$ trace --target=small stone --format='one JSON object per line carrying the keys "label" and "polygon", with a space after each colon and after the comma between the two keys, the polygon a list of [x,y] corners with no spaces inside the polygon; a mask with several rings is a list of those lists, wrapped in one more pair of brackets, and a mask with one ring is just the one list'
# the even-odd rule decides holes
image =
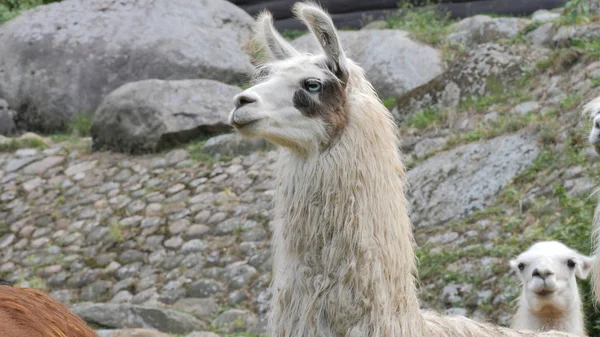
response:
{"label": "small stone", "polygon": [[41,175],[46,172],[46,171],[63,163],[65,159],[64,157],[55,156],[51,156],[43,159],[37,162],[31,164],[23,169],[24,174]]}
{"label": "small stone", "polygon": [[176,235],[181,233],[185,231],[190,225],[190,221],[186,219],[180,219],[171,223],[168,228],[170,233],[173,235]]}
{"label": "small stone", "polygon": [[132,215],[134,215],[143,210],[146,206],[145,202],[141,200],[134,200],[134,201],[130,203],[127,207],[127,214],[131,216]]}
{"label": "small stone", "polygon": [[5,234],[4,236],[0,237],[0,250],[3,249],[4,249],[10,245],[15,239],[15,235],[12,233],[8,233],[10,234]]}
{"label": "small stone", "polygon": [[185,189],[185,185],[181,184],[177,184],[167,189],[167,193],[169,194],[173,194],[178,192],[184,189]]}
{"label": "small stone", "polygon": [[197,332],[193,332],[185,337],[221,337],[215,333],[206,331],[199,332],[195,331]]}
{"label": "small stone", "polygon": [[177,280],[178,281],[170,281],[162,288],[161,293],[159,297],[159,301],[166,304],[172,304],[185,296],[186,291],[184,287],[182,282]]}
{"label": "small stone", "polygon": [[80,300],[85,301],[91,301],[95,302],[104,301],[108,296],[110,290],[112,286],[112,282],[100,280],[93,283],[89,285],[82,289],[80,296]]}
{"label": "small stone", "polygon": [[95,167],[97,163],[96,159],[93,161],[87,161],[81,162],[77,164],[69,166],[65,171],[65,175],[70,176],[72,176],[83,173]]}
{"label": "small stone", "polygon": [[201,279],[194,282],[189,285],[187,291],[187,296],[194,298],[207,298],[215,294],[219,293],[223,291],[221,284],[215,280],[211,279]]}
{"label": "small stone", "polygon": [[201,224],[195,224],[190,226],[187,230],[185,234],[185,238],[188,239],[196,239],[204,237],[206,234],[210,232],[211,228],[205,225]]}
{"label": "small stone", "polygon": [[184,255],[187,255],[193,253],[199,252],[203,249],[204,249],[205,245],[203,241],[199,239],[194,239],[189,241],[184,244],[183,245],[181,250]]}
{"label": "small stone", "polygon": [[525,115],[531,112],[539,110],[540,106],[538,102],[534,101],[527,101],[529,102],[524,102],[519,104],[513,108],[514,112],[520,115]]}
{"label": "small stone", "polygon": [[253,314],[243,310],[235,309],[229,309],[218,316],[212,323],[212,325],[225,332],[230,333],[240,332],[248,330],[255,326],[258,322],[257,317]]}
{"label": "small stone", "polygon": [[146,217],[150,217],[161,216],[162,214],[162,205],[157,203],[152,203],[147,206],[146,205],[145,214]]}
{"label": "small stone", "polygon": [[31,157],[35,156],[38,152],[38,150],[34,149],[20,149],[15,152],[15,156],[19,158]]}
{"label": "small stone", "polygon": [[165,241],[164,244],[166,248],[175,249],[179,248],[182,244],[183,243],[183,239],[181,237],[177,236],[175,237],[173,237]]}
{"label": "small stone", "polygon": [[110,303],[118,303],[116,304],[130,303],[132,302],[133,296],[129,291],[123,290],[124,291],[119,291],[110,301]]}

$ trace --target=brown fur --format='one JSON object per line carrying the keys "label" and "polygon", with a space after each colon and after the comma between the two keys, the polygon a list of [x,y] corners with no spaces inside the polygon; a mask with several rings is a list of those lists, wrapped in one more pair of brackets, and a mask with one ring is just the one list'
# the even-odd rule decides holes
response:
{"label": "brown fur", "polygon": [[82,319],[71,312],[66,306],[42,292],[34,289],[22,288],[15,288],[7,286],[0,286],[0,335],[8,337],[97,337],[97,335]]}

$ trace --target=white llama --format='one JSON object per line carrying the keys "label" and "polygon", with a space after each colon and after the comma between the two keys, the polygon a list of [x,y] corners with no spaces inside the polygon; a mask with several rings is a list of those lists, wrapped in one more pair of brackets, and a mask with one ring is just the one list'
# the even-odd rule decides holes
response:
{"label": "white llama", "polygon": [[[244,137],[261,137],[283,147],[279,160],[278,181],[274,205],[274,216],[277,224],[274,229],[273,299],[269,322],[269,336],[276,337],[402,337],[534,336],[533,332],[521,332],[481,323],[460,316],[446,316],[420,311],[416,292],[414,243],[403,186],[404,170],[399,151],[399,139],[389,111],[381,103],[360,67],[346,58],[331,18],[319,6],[309,3],[296,3],[293,11],[309,28],[321,45],[322,53],[318,55],[301,55],[275,31],[270,14],[264,13],[257,19],[258,39],[271,61],[258,68],[253,86],[235,97],[235,107],[228,120]],[[535,336],[571,336],[564,333],[552,332]]]}
{"label": "white llama", "polygon": [[510,261],[510,265],[522,282],[522,290],[520,295],[517,309],[511,327],[517,329],[539,331],[558,330],[568,332],[582,336],[586,335],[584,320],[583,308],[577,284],[576,277],[583,279],[587,278],[593,262],[593,258],[585,256],[557,241],[546,241],[536,243],[526,251],[522,253],[515,259]]}
{"label": "white llama", "polygon": [[[592,122],[592,127],[588,139],[589,143],[593,146],[597,154],[600,154],[600,96],[587,103],[583,109],[583,114],[588,116]],[[594,255],[597,257],[600,250],[600,201],[595,210],[592,228],[592,236],[595,247]],[[600,258],[596,258],[593,264],[592,271],[592,286],[593,292],[597,301],[600,301]]]}

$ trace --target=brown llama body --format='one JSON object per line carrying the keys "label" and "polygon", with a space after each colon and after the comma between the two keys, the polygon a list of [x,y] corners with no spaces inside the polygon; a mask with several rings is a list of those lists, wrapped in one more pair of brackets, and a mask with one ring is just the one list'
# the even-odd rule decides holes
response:
{"label": "brown llama body", "polygon": [[97,337],[97,335],[81,318],[71,312],[66,306],[42,292],[34,289],[22,288],[15,288],[6,285],[0,286],[0,335],[7,337]]}

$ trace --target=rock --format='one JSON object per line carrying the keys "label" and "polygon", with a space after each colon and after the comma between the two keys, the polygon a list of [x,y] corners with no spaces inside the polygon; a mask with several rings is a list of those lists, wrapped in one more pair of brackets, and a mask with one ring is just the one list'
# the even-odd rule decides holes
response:
{"label": "rock", "polygon": [[593,40],[600,38],[600,22],[593,22],[588,24],[582,25],[577,25],[559,26],[552,38],[550,45],[552,47],[565,47],[570,45],[573,40],[580,40],[584,39]]}
{"label": "rock", "polygon": [[[380,97],[391,97],[398,96],[412,89],[428,82],[443,72],[443,60],[440,52],[432,47],[412,40],[407,32],[396,30],[380,30],[338,31],[339,37],[348,57],[360,64],[365,71],[367,77],[376,90]],[[292,41],[292,45],[301,51],[315,52],[319,50],[315,37],[309,34],[300,37]]]}
{"label": "rock", "polygon": [[187,291],[187,296],[195,298],[206,298],[223,291],[222,287],[220,283],[214,280],[210,279],[201,279],[194,282],[189,285]]}
{"label": "rock", "polygon": [[187,312],[192,314],[196,317],[202,320],[205,320],[211,317],[218,311],[219,307],[217,303],[214,299],[204,298],[205,299],[197,298],[184,298],[173,304],[173,308]]}
{"label": "rock", "polygon": [[0,46],[11,46],[0,51],[0,96],[6,99],[17,113],[15,120],[18,127],[30,130],[49,132],[62,131],[81,113],[91,116],[105,95],[126,83],[148,79],[167,79],[172,80],[196,78],[213,79],[228,83],[244,82],[252,67],[249,57],[243,52],[241,46],[251,35],[252,18],[241,9],[227,1],[219,0],[204,1],[170,0],[139,1],[135,0],[124,0],[116,2],[101,0],[70,0],[37,7],[0,26]]}
{"label": "rock", "polygon": [[23,171],[25,174],[36,175],[41,175],[50,169],[63,163],[65,158],[58,156],[51,156],[43,159],[37,162],[35,162],[24,168]]}
{"label": "rock", "polygon": [[538,27],[525,35],[530,41],[536,45],[541,46],[546,46],[550,45],[554,31],[553,30],[553,24],[549,22]]}
{"label": "rock", "polygon": [[9,136],[13,135],[16,131],[16,126],[14,122],[14,111],[10,110],[8,103],[6,100],[0,98],[0,135]]}
{"label": "rock", "polygon": [[204,332],[194,332],[184,337],[218,337],[220,336],[212,332],[202,331]]}
{"label": "rock", "polygon": [[155,330],[143,329],[120,329],[116,330],[97,330],[98,337],[171,337],[164,333]]}
{"label": "rock", "polygon": [[259,151],[263,151],[270,148],[269,143],[263,139],[246,139],[242,137],[237,133],[233,133],[231,134],[226,134],[213,137],[207,140],[203,146],[202,150],[213,155],[230,156],[244,155]]}
{"label": "rock", "polygon": [[243,310],[235,309],[229,309],[218,316],[212,323],[212,325],[224,332],[229,333],[239,332],[248,330],[258,323],[258,319],[255,315]]}
{"label": "rock", "polygon": [[463,99],[487,94],[491,91],[500,91],[514,82],[522,72],[522,67],[535,64],[538,60],[543,58],[550,52],[544,48],[520,45],[501,45],[489,43],[477,46],[468,51],[465,55],[456,59],[445,73],[426,84],[412,90],[399,98],[392,108],[392,113],[398,123],[402,123],[410,115],[429,107],[442,109],[455,108]]}
{"label": "rock", "polygon": [[89,285],[82,289],[80,296],[80,301],[85,301],[98,302],[106,300],[108,298],[109,292],[112,287],[112,282],[104,280],[99,280]]}
{"label": "rock", "polygon": [[539,110],[540,106],[538,102],[534,101],[527,101],[529,102],[524,102],[519,104],[513,108],[514,113],[516,113],[520,115],[525,115],[531,112]]}
{"label": "rock", "polygon": [[454,24],[449,28],[455,32],[448,34],[447,41],[451,43],[456,43],[470,46],[470,45],[486,43],[496,41],[500,39],[506,39],[514,37],[530,22],[526,19],[502,17],[494,18],[484,15],[476,15],[464,19]]}
{"label": "rock", "polygon": [[559,13],[554,13],[543,9],[535,11],[532,15],[532,21],[535,22],[542,22],[544,23],[553,21],[561,17]]}
{"label": "rock", "polygon": [[93,150],[107,149],[127,153],[140,153],[157,151],[204,136],[229,131],[230,127],[227,122],[228,114],[232,107],[232,99],[242,89],[210,80],[184,80],[176,81],[147,80],[126,84],[108,95],[97,110],[92,124]]}
{"label": "rock", "polygon": [[408,194],[411,205],[411,219],[416,227],[435,226],[454,220],[462,219],[485,207],[495,200],[499,191],[510,182],[512,178],[530,166],[535,158],[539,151],[535,137],[524,133],[498,137],[490,140],[460,146],[450,151],[439,153],[428,159],[408,172],[407,177],[410,187]]}
{"label": "rock", "polygon": [[361,30],[380,30],[388,28],[389,26],[388,22],[387,22],[383,20],[375,20],[377,21],[373,21],[362,27]]}
{"label": "rock", "polygon": [[121,304],[87,303],[79,303],[74,305],[71,309],[74,313],[80,316],[89,324],[113,329],[134,328],[151,328],[163,332],[177,334],[184,334],[193,331],[204,330],[206,325],[191,315],[180,312],[167,309],[160,309],[144,307],[135,305]]}

